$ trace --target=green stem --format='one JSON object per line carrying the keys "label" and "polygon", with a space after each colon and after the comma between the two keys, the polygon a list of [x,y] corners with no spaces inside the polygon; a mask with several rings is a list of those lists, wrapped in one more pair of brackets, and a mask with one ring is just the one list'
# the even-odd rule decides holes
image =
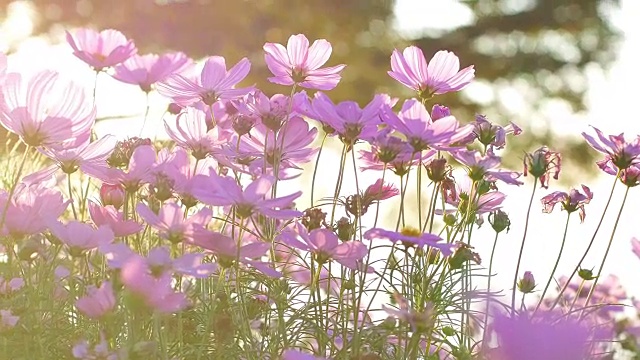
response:
{"label": "green stem", "polygon": [[317,156],[314,168],[313,176],[311,186],[311,199],[310,208],[314,208],[314,199],[315,183],[318,167],[319,169],[319,162],[320,158],[327,136],[327,134],[325,133],[320,146]]}
{"label": "green stem", "polygon": [[512,287],[512,293],[511,310],[512,316],[515,312],[516,293],[518,277],[522,256],[526,238],[528,230],[529,221],[531,209],[537,186],[537,182],[538,178],[536,177],[533,182],[533,191],[532,191],[527,211],[524,232],[520,249]]}
{"label": "green stem", "polygon": [[[499,232],[496,232],[490,258],[489,264],[487,286],[487,293],[490,293],[491,289],[491,285],[493,262],[496,247],[499,234]],[[489,310],[489,301],[490,299],[489,294],[487,294],[486,309],[483,325],[484,325],[483,330],[482,340],[482,344],[483,348],[486,348],[486,337],[488,324]]]}

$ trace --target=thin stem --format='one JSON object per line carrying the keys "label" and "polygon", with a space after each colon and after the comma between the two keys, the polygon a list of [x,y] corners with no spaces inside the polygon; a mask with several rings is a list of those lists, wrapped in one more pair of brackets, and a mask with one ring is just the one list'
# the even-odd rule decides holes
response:
{"label": "thin stem", "polygon": [[529,221],[531,208],[537,187],[537,178],[535,178],[533,182],[533,191],[532,191],[527,211],[524,232],[520,249],[515,273],[513,282],[511,308],[512,316],[515,312],[515,307],[517,282],[523,251],[528,230]]}
{"label": "thin stem", "polygon": [[533,317],[538,310],[542,303],[550,285],[553,279],[553,275],[554,275],[557,269],[564,247],[566,240],[571,213],[568,213],[561,245],[557,258],[551,273],[543,291],[539,301],[534,310],[532,316]]}
{"label": "thin stem", "polygon": [[94,106],[96,102],[96,93],[98,78],[100,71],[96,71],[96,72],[94,80],[93,94]]}
{"label": "thin stem", "polygon": [[603,268],[609,253],[622,213],[626,202],[630,187],[628,185],[623,198],[623,200],[616,218],[614,225],[607,247],[596,276],[588,294],[585,304],[581,312],[580,319],[585,312],[584,311],[588,305],[591,298],[602,273]]}
{"label": "thin stem", "polygon": [[[491,289],[492,270],[495,251],[499,234],[499,232],[496,232],[493,245],[489,263],[487,286],[487,292],[490,293]],[[491,297],[487,296],[486,307],[487,308],[485,313],[482,340],[482,345],[484,349],[486,342],[486,336],[488,324],[489,310],[489,301]]]}
{"label": "thin stem", "polygon": [[69,196],[70,201],[72,210],[74,217],[75,220],[78,220],[78,215],[75,206],[73,196],[71,178],[71,173],[68,173],[67,180]]}
{"label": "thin stem", "polygon": [[145,110],[143,123],[139,133],[139,137],[141,137],[147,121],[150,108],[150,98],[148,90],[146,93],[146,108]]}
{"label": "thin stem", "polygon": [[320,146],[317,156],[314,168],[313,176],[311,186],[311,200],[310,207],[314,207],[314,199],[315,183],[318,167],[319,169],[319,162],[326,138],[327,138],[327,134],[325,133]]}
{"label": "thin stem", "polygon": [[549,310],[553,310],[557,305],[561,299],[562,295],[569,285],[572,279],[579,270],[582,264],[590,250],[595,240],[597,234],[603,222],[604,218],[609,206],[612,199],[617,182],[618,177],[616,176],[612,187],[606,204],[601,217],[598,224],[586,249],[577,265],[558,294],[556,299]]}

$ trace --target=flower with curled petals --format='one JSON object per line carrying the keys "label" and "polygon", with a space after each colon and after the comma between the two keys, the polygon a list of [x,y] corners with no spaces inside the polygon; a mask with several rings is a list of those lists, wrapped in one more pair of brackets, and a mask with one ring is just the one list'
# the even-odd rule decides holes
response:
{"label": "flower with curled petals", "polygon": [[290,36],[286,49],[282,44],[272,43],[266,43],[263,48],[265,52],[265,61],[269,70],[276,76],[268,78],[270,82],[281,85],[290,86],[295,84],[304,88],[320,90],[330,90],[336,87],[341,78],[340,73],[346,65],[339,65],[325,68],[321,68],[328,60],[332,51],[331,44],[324,39],[317,40],[309,47],[309,40],[302,34]]}
{"label": "flower with curled petals", "polygon": [[[618,170],[624,170],[631,166],[640,162],[640,136],[636,136],[630,141],[626,140],[623,133],[616,135],[610,135],[607,137],[598,129],[593,127],[597,135],[597,139],[583,131],[582,135],[592,148],[606,155],[605,159],[597,162],[598,166],[606,172],[615,175]],[[613,170],[607,171],[608,168]]]}
{"label": "flower with curled petals", "polygon": [[451,52],[447,51],[438,51],[428,63],[421,49],[415,46],[411,46],[404,49],[402,53],[396,49],[391,56],[391,70],[387,73],[394,79],[417,92],[420,98],[429,98],[432,96],[461,90],[465,87],[473,80],[475,72],[473,65],[460,70],[459,58]]}
{"label": "flower with curled petals", "polygon": [[151,86],[173,74],[180,74],[194,65],[193,60],[188,57],[182,52],[175,53],[168,53],[160,55],[154,54],[138,55],[134,55],[121,64],[117,65],[114,70],[113,78],[125,83],[137,85],[145,92],[151,92]]}
{"label": "flower with curled petals", "polygon": [[73,34],[67,32],[66,37],[67,41],[74,51],[74,55],[92,67],[97,71],[101,71],[105,68],[112,67],[125,61],[137,52],[136,46],[132,40],[128,40],[121,32],[113,29],[107,29],[100,32],[90,29],[85,28],[77,31]]}
{"label": "flower with curled petals", "polygon": [[569,193],[557,191],[543,197],[541,201],[544,207],[543,210],[544,213],[551,213],[556,204],[560,203],[562,205],[562,209],[570,213],[578,211],[582,223],[584,221],[585,215],[584,205],[588,204],[593,199],[593,194],[587,186],[583,185],[582,186],[583,193],[576,189],[572,189]]}

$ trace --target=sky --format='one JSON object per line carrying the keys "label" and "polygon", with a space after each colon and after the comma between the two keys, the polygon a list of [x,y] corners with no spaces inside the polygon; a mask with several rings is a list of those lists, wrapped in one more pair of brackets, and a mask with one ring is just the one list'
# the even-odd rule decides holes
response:
{"label": "sky", "polygon": [[[575,115],[561,109],[547,115],[551,127],[555,132],[579,134],[584,131],[591,131],[590,125],[598,127],[606,133],[625,133],[635,135],[640,133],[640,120],[635,107],[638,91],[632,87],[640,82],[640,73],[637,69],[640,59],[637,47],[640,42],[640,28],[636,14],[640,14],[640,0],[621,0],[621,9],[613,14],[613,22],[625,35],[615,62],[609,72],[589,71],[588,111],[582,115]],[[165,104],[158,94],[152,92],[149,118],[157,121],[150,122],[142,129],[142,115],[145,109],[146,99],[137,87],[121,84],[103,74],[98,79],[98,117],[126,114],[139,116],[122,126],[117,122],[103,121],[98,126],[97,133],[113,133],[121,137],[141,135],[152,137],[163,133],[162,124],[158,121],[162,116]],[[566,191],[570,190],[552,183],[550,190],[538,189],[530,222],[530,227],[521,268],[532,271],[539,282],[546,282],[559,248],[566,214],[558,208],[551,214],[542,214],[539,198],[554,190]],[[30,72],[36,69],[52,68],[92,90],[94,81],[93,72],[72,55],[66,43],[51,46],[48,39],[41,38],[25,38],[16,54],[9,59],[9,70]],[[413,0],[397,0],[395,27],[409,38],[420,31],[426,23],[431,27],[442,29],[467,23],[472,15],[465,6],[450,0],[431,1]],[[523,234],[526,206],[532,185],[530,179],[525,179],[526,184],[520,188],[503,186],[499,189],[508,195],[504,209],[510,214],[512,225],[509,233],[500,237],[496,255],[496,276],[493,281],[495,288],[510,289],[518,251]],[[632,294],[640,295],[640,282],[635,280],[640,272],[640,261],[630,252],[630,237],[640,236],[640,230],[634,226],[640,212],[640,190],[632,188],[603,274],[615,273]],[[584,250],[599,220],[613,180],[611,176],[601,175],[594,179],[589,179],[587,184],[594,192],[594,199],[586,208],[586,221],[581,225],[577,216],[572,216],[566,248],[557,274],[569,274]],[[584,266],[597,268],[612,230],[614,219],[622,199],[622,188],[618,188],[593,249]],[[29,9],[14,8],[12,17],[0,26],[0,50],[9,37],[23,37],[30,32]],[[494,234],[488,224],[474,232],[474,245],[487,265]],[[321,162],[323,178],[335,178],[335,161],[328,160],[331,151],[326,151]],[[355,193],[355,183],[349,175],[345,181],[343,194]],[[369,185],[378,177],[363,172],[360,177],[361,187]],[[318,189],[328,196],[332,191],[328,186]],[[421,14],[439,14],[425,19]],[[477,69],[483,64],[475,64]]]}

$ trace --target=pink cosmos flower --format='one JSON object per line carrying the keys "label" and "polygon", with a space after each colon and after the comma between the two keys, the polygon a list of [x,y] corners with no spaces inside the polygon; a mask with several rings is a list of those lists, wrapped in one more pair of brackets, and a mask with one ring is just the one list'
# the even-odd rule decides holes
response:
{"label": "pink cosmos flower", "polygon": [[336,105],[323,93],[317,92],[312,103],[312,108],[316,116],[311,118],[319,121],[335,130],[340,137],[342,141],[349,145],[353,144],[360,139],[369,139],[375,137],[378,133],[378,125],[382,125],[381,114],[385,105],[389,106],[393,106],[394,101],[386,94],[379,94],[374,96],[373,100],[362,109],[356,102],[350,101],[344,101]]}
{"label": "pink cosmos flower", "polygon": [[363,236],[364,238],[369,240],[378,239],[383,239],[388,240],[394,243],[401,242],[406,246],[417,246],[421,248],[427,246],[437,248],[444,256],[448,256],[453,253],[454,245],[441,242],[442,238],[434,234],[426,233],[421,233],[412,229],[407,229],[401,232],[390,231],[379,228],[374,228],[365,232]]}
{"label": "pink cosmos flower", "polygon": [[126,171],[118,168],[106,167],[106,163],[101,166],[95,166],[90,169],[86,169],[86,173],[106,183],[116,185],[121,185],[126,191],[133,192],[137,191],[142,185],[151,181],[152,177],[152,173],[156,160],[156,152],[152,145],[140,145],[135,148],[128,163]]}
{"label": "pink cosmos flower", "polygon": [[236,215],[241,218],[247,218],[257,213],[273,218],[280,219],[289,219],[303,215],[299,211],[291,209],[293,200],[301,196],[302,192],[299,191],[283,197],[271,199],[265,197],[270,190],[275,180],[273,177],[266,175],[255,180],[243,190],[241,186],[237,184],[236,180],[230,177],[222,177],[212,172],[209,177],[201,176],[198,183],[193,190],[194,196],[204,203],[209,205],[220,206],[227,206],[232,205],[235,207]]}
{"label": "pink cosmos flower", "polygon": [[493,328],[497,336],[498,348],[492,350],[490,358],[498,360],[536,360],[540,359],[551,360],[582,360],[599,358],[592,354],[590,349],[595,341],[606,341],[606,335],[601,331],[594,330],[588,323],[579,321],[572,317],[565,317],[560,314],[549,312],[540,312],[532,318],[527,312],[510,316],[506,314],[499,314],[494,317]]}
{"label": "pink cosmos flower", "polygon": [[506,135],[512,134],[515,136],[522,134],[522,129],[512,122],[508,125],[503,127],[492,123],[486,119],[486,116],[477,114],[475,118],[474,126],[475,128],[470,140],[476,139],[488,149],[495,150],[503,149],[506,144]]}
{"label": "pink cosmos flower", "polygon": [[147,262],[141,256],[133,256],[126,260],[121,269],[120,276],[122,282],[127,289],[137,296],[142,302],[152,310],[162,313],[171,313],[179,311],[187,307],[189,303],[185,294],[180,292],[175,292],[172,285],[173,277],[168,273],[164,273],[157,277],[153,276],[152,271]]}
{"label": "pink cosmos flower", "polygon": [[11,328],[15,327],[20,318],[19,316],[16,316],[12,314],[10,310],[1,309],[0,312],[0,332],[11,329]]}
{"label": "pink cosmos flower", "polygon": [[295,229],[287,229],[283,231],[278,240],[295,248],[312,253],[318,263],[323,264],[328,261],[333,260],[348,268],[356,270],[360,269],[360,262],[368,253],[368,249],[363,243],[355,241],[340,242],[338,238],[332,231],[325,229],[316,229],[309,232],[300,223],[296,223]]}
{"label": "pink cosmos flower", "polygon": [[637,136],[630,141],[626,141],[623,134],[606,136],[598,129],[594,127],[597,135],[597,139],[584,132],[582,134],[591,147],[600,152],[606,155],[605,159],[597,162],[598,166],[604,170],[612,164],[614,167],[614,171],[609,172],[615,175],[617,170],[622,170],[640,162],[640,136]]}
{"label": "pink cosmos flower", "polygon": [[88,287],[86,296],[81,298],[76,301],[76,306],[80,312],[93,319],[97,319],[100,318],[111,311],[115,307],[116,301],[112,286],[109,281],[105,281],[99,288],[92,286]]}
{"label": "pink cosmos flower", "polygon": [[165,122],[165,129],[169,137],[176,142],[176,144],[186,149],[190,150],[195,159],[203,159],[219,148],[221,144],[225,144],[229,142],[228,138],[229,134],[223,131],[218,127],[209,130],[206,123],[206,113],[199,109],[192,107],[188,107],[176,117],[174,126],[169,125],[168,119]]}
{"label": "pink cosmos flower", "polygon": [[193,235],[194,225],[200,225],[206,227],[212,216],[212,211],[208,208],[203,208],[191,216],[186,219],[184,211],[181,206],[173,202],[165,202],[157,214],[150,209],[147,205],[140,203],[137,205],[136,209],[141,218],[149,224],[153,228],[157,230],[160,237],[174,243],[179,243],[183,241],[190,241]]}
{"label": "pink cosmos flower", "polygon": [[288,349],[283,352],[282,356],[282,360],[330,360],[327,358],[317,356],[297,350],[293,349]]}
{"label": "pink cosmos flower", "polygon": [[154,84],[165,79],[170,75],[184,72],[194,65],[193,60],[188,57],[182,52],[168,53],[160,55],[155,54],[139,55],[134,55],[121,64],[115,67],[113,77],[116,79],[126,83],[137,85],[145,92],[150,92]]}
{"label": "pink cosmos flower", "polygon": [[[301,169],[299,165],[309,162],[318,151],[311,146],[317,135],[318,130],[309,126],[307,122],[300,117],[292,117],[276,134],[264,125],[260,124],[256,125],[252,133],[251,137],[241,137],[240,142],[239,153],[234,152],[235,146],[227,148],[234,153],[226,152],[237,157],[250,157],[254,159],[250,165],[251,168],[255,168],[256,172],[261,174],[266,170],[274,176],[273,172],[275,164],[278,163],[280,171],[287,169]],[[238,139],[234,135],[232,143],[237,143]],[[264,169],[265,162],[268,168]],[[283,178],[281,173],[279,178]]]}
{"label": "pink cosmos flower", "polygon": [[458,121],[452,116],[448,116],[435,121],[431,117],[423,105],[416,99],[405,100],[405,102],[398,116],[388,106],[384,112],[383,121],[392,128],[406,136],[408,142],[416,153],[431,148],[441,150],[449,150],[457,147],[456,143],[468,137],[474,129],[472,125],[460,127]]}
{"label": "pink cosmos flower", "polygon": [[59,79],[57,73],[50,71],[43,71],[28,79],[23,79],[21,75],[12,73],[8,75],[3,85],[3,96],[0,102],[0,122],[7,130],[20,136],[24,143],[31,146],[64,149],[74,148],[88,142],[95,119],[95,107],[91,101],[87,101],[86,93],[83,88],[74,83]]}
{"label": "pink cosmos flower", "polygon": [[124,214],[120,212],[113,206],[109,205],[103,207],[89,200],[88,205],[90,216],[93,222],[97,227],[106,226],[110,228],[114,234],[115,237],[121,237],[136,234],[144,229],[145,226],[133,220],[124,220]]}
{"label": "pink cosmos flower", "polygon": [[215,56],[207,58],[199,79],[192,80],[180,74],[175,74],[170,76],[164,80],[157,83],[157,89],[159,93],[167,97],[171,98],[173,102],[183,106],[189,106],[200,102],[209,107],[219,100],[227,100],[240,98],[250,92],[253,88],[243,88],[235,89],[234,87],[248,75],[251,65],[247,57],[240,60],[237,64],[227,71],[226,63],[224,58],[219,56]]}
{"label": "pink cosmos flower", "polygon": [[71,174],[80,169],[84,171],[88,168],[97,167],[101,166],[111,154],[115,146],[117,140],[114,136],[108,135],[99,140],[91,143],[87,142],[75,148],[58,150],[54,149],[43,148],[39,149],[41,153],[56,162],[55,164],[24,177],[23,182],[30,184],[39,182],[51,176],[59,169],[66,174]]}
{"label": "pink cosmos flower", "polygon": [[[291,98],[282,94],[275,94],[270,98],[260,91],[257,90],[247,95],[242,101],[233,102],[240,113],[248,116],[250,120],[256,118],[268,129],[274,131],[278,131],[282,126],[296,111],[290,111],[291,105]],[[239,124],[234,125],[238,126]]]}
{"label": "pink cosmos flower", "polygon": [[126,194],[124,189],[119,185],[114,185],[103,183],[100,188],[99,195],[100,193],[100,200],[103,206],[112,205],[115,209],[119,209],[124,203]]}
{"label": "pink cosmos flower", "polygon": [[268,79],[273,83],[288,86],[296,84],[304,88],[320,90],[330,90],[336,87],[341,78],[340,73],[347,65],[340,65],[324,68],[319,68],[328,61],[332,51],[331,44],[324,39],[315,40],[313,44],[309,47],[309,40],[302,34],[290,36],[286,49],[282,44],[272,43],[266,43],[263,47],[265,54],[265,61],[269,69],[275,76]]}
{"label": "pink cosmos flower", "polygon": [[261,242],[253,242],[243,245],[238,248],[238,241],[220,233],[207,230],[201,227],[195,229],[193,240],[192,244],[198,246],[215,254],[221,266],[230,266],[236,261],[243,264],[251,266],[266,275],[275,278],[280,278],[282,274],[271,267],[271,264],[258,260],[265,255],[269,250],[271,246],[269,243]]}
{"label": "pink cosmos flower", "polygon": [[0,276],[0,295],[4,295],[6,296],[17,291],[23,287],[24,285],[24,280],[21,278],[12,278],[11,280],[7,281],[3,278],[5,277]]}
{"label": "pink cosmos flower", "polygon": [[161,169],[162,173],[168,177],[172,183],[173,190],[178,196],[184,206],[190,208],[196,205],[197,201],[193,195],[194,184],[197,182],[193,179],[198,175],[206,176],[212,171],[218,168],[218,163],[212,158],[208,157],[200,160],[194,163],[185,150],[180,147],[174,147],[173,151],[171,155],[171,159],[165,162]]}
{"label": "pink cosmos flower", "polygon": [[[5,222],[2,230],[2,234],[11,236],[16,239],[20,239],[25,236],[37,234],[46,230],[50,224],[60,217],[68,206],[69,201],[64,201],[62,194],[58,191],[48,187],[46,183],[40,183],[28,186],[23,184],[18,185],[12,200],[7,209]],[[6,193],[0,192],[0,207],[4,208],[7,197]]]}
{"label": "pink cosmos flower", "polygon": [[117,353],[119,352],[109,350],[109,345],[103,333],[101,333],[100,338],[100,342],[93,347],[93,350],[90,345],[86,340],[82,340],[75,344],[72,350],[72,354],[76,359],[87,360],[95,360],[99,359],[110,360],[118,360],[123,358]]}
{"label": "pink cosmos flower", "polygon": [[399,194],[399,190],[394,186],[390,184],[384,184],[382,179],[378,179],[375,184],[370,185],[363,193],[348,196],[344,202],[346,210],[350,213],[357,216],[361,216],[365,214],[370,206],[380,201],[390,198]]}
{"label": "pink cosmos flower", "polygon": [[[441,190],[446,203],[455,206],[457,210],[445,210],[445,213],[453,213],[457,212],[465,219],[468,215],[467,221],[474,221],[481,225],[484,221],[482,214],[490,213],[502,208],[502,204],[507,197],[504,193],[497,191],[492,191],[482,192],[479,196],[477,186],[472,186],[473,184],[470,178],[465,176],[459,179],[455,183],[455,189],[448,188],[451,183],[449,179],[444,180]],[[442,210],[437,209],[435,214],[442,214]]]}
{"label": "pink cosmos flower", "polygon": [[578,210],[581,222],[584,222],[585,214],[584,205],[588,204],[593,199],[593,194],[587,186],[583,185],[582,186],[583,193],[576,189],[571,189],[570,193],[556,191],[543,197],[541,201],[544,207],[543,210],[544,213],[551,213],[556,204],[560,203],[563,209],[569,213],[576,211]]}
{"label": "pink cosmos flower", "polygon": [[388,73],[391,77],[406,86],[418,92],[420,97],[428,98],[435,95],[458,91],[464,88],[473,80],[475,71],[473,65],[460,70],[459,58],[451,52],[445,51],[438,51],[428,63],[421,49],[415,46],[411,46],[404,49],[402,55],[396,48],[391,57],[391,69]]}
{"label": "pink cosmos flower", "polygon": [[67,41],[74,51],[74,55],[92,67],[97,71],[101,71],[105,68],[114,66],[123,62],[129,58],[137,52],[135,45],[132,40],[127,40],[125,36],[119,31],[111,29],[104,30],[100,32],[90,29],[85,28],[76,31],[73,35],[67,31],[66,36]]}
{"label": "pink cosmos flower", "polygon": [[489,182],[499,180],[507,184],[516,185],[521,185],[524,183],[516,179],[518,179],[522,174],[516,172],[497,169],[501,162],[501,158],[488,151],[487,154],[483,155],[478,151],[459,150],[451,152],[451,155],[460,163],[468,167],[467,171],[470,178],[475,181],[485,180]]}
{"label": "pink cosmos flower", "polygon": [[107,226],[100,226],[97,229],[90,225],[79,221],[71,221],[65,225],[56,221],[51,223],[49,227],[53,235],[64,244],[68,246],[70,253],[73,255],[79,256],[85,252],[99,247],[99,246],[113,242],[114,238],[113,231]]}

